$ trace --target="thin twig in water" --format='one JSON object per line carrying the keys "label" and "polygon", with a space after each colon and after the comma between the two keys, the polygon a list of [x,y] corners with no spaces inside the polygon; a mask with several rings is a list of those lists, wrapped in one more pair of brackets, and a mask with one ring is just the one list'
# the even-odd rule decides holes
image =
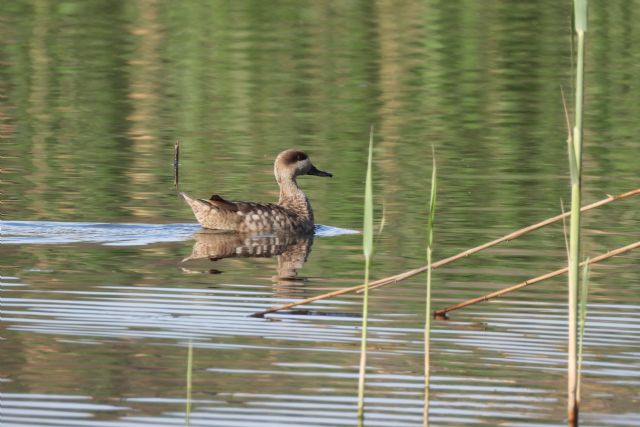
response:
{"label": "thin twig in water", "polygon": [[174,160],[173,164],[174,170],[174,186],[178,191],[179,187],[179,154],[180,148],[179,146],[180,142],[179,140],[175,142],[174,149]]}
{"label": "thin twig in water", "polygon": [[[569,267],[565,267],[525,281],[513,286],[479,297],[468,300],[443,309],[437,310],[433,314],[437,316],[442,316],[451,311],[459,309],[470,305],[489,300],[542,281],[558,276],[567,272]],[[626,252],[636,248],[640,247],[640,241],[628,245],[608,252],[593,258],[588,261],[589,266],[612,257]],[[585,262],[581,262],[581,266],[585,264]]]}

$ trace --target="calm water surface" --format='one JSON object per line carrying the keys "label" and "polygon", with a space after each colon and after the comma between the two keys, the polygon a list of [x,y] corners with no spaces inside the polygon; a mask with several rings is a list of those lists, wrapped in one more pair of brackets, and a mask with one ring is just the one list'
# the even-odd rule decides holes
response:
{"label": "calm water surface", "polygon": [[[440,259],[555,214],[569,197],[564,124],[558,87],[571,91],[570,2],[366,2],[172,2],[148,0],[121,2],[33,0],[1,3],[0,10],[0,154],[2,162],[0,377],[2,426],[354,426],[361,298],[351,294],[259,320],[250,313],[281,303],[357,284],[362,280],[361,236],[348,231],[361,228],[363,187],[369,126],[375,125],[375,188],[378,218],[384,213],[385,226],[377,241],[372,277],[379,278],[422,265],[431,146],[435,147],[440,172],[435,255]],[[557,278],[495,301],[453,313],[450,320],[434,322],[431,419],[433,425],[532,426],[565,424],[566,279]],[[590,4],[584,194],[586,204],[639,186],[640,114],[638,1]],[[586,324],[582,424],[593,426],[638,426],[640,420],[640,252],[631,252],[593,268]],[[278,198],[271,165],[276,153],[291,146],[307,150],[318,167],[334,173],[334,179],[301,178],[321,227],[312,241],[237,240],[203,235],[172,187],[172,150],[176,138],[182,140],[181,189],[204,197],[216,192],[230,198],[269,201]],[[372,426],[421,426],[423,276],[372,293],[366,424]],[[438,308],[518,282],[564,265],[565,251],[561,225],[555,225],[435,272],[434,305]],[[629,199],[589,213],[585,218],[584,253],[591,256],[639,240],[640,200]],[[186,385],[191,347],[192,385]]]}

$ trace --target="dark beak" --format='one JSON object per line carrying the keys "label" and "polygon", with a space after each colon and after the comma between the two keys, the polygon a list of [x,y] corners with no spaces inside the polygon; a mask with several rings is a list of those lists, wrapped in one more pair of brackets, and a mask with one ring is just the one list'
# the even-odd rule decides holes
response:
{"label": "dark beak", "polygon": [[311,167],[307,173],[309,175],[313,175],[323,177],[330,177],[334,176],[332,174],[318,169],[313,165],[311,165]]}

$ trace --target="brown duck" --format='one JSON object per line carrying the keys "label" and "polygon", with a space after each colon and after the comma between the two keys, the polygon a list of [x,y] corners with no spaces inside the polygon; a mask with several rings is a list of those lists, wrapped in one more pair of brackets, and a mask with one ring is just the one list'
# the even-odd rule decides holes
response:
{"label": "brown duck", "polygon": [[274,173],[280,189],[278,204],[235,201],[226,200],[215,194],[208,200],[202,199],[195,199],[184,193],[180,193],[192,209],[200,225],[205,228],[241,232],[286,232],[309,233],[314,231],[314,215],[309,201],[297,183],[296,178],[301,175],[312,175],[326,177],[332,177],[330,173],[319,170],[312,164],[307,154],[301,151],[291,149],[281,152],[276,159],[274,165]]}

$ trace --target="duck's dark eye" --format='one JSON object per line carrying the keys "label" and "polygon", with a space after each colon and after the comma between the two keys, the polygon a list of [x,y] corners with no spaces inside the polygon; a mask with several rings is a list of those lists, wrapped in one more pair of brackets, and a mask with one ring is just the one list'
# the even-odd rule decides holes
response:
{"label": "duck's dark eye", "polygon": [[295,160],[298,161],[302,161],[307,159],[308,157],[305,153],[301,152],[297,152],[296,155]]}

